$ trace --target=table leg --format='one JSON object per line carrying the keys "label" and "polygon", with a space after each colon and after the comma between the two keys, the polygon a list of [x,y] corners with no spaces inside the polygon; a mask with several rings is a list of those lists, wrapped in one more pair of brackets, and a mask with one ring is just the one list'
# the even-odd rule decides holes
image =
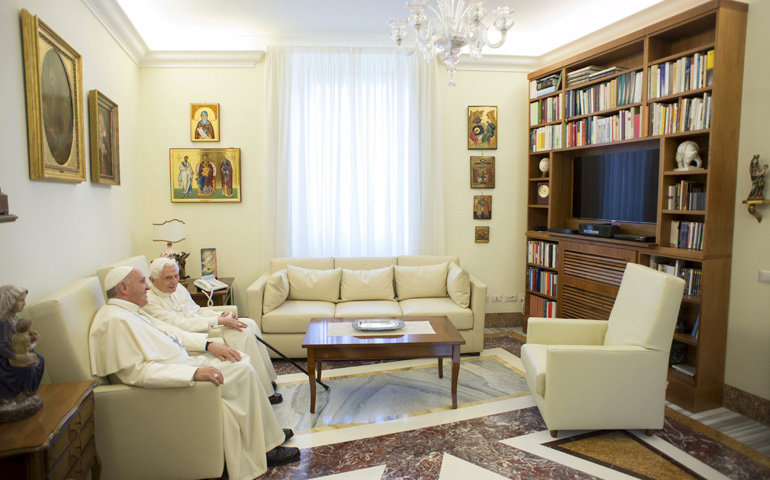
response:
{"label": "table leg", "polygon": [[320,381],[322,377],[322,360],[320,359],[316,359],[316,369],[317,375],[316,373],[316,378]]}
{"label": "table leg", "polygon": [[102,465],[101,460],[97,452],[95,456],[94,462],[91,468],[92,478],[92,480],[100,480],[101,476],[102,469]]}
{"label": "table leg", "polygon": [[457,383],[459,375],[460,359],[460,345],[454,345],[452,351],[452,379],[451,383],[452,405],[453,409],[457,409]]}
{"label": "table leg", "polygon": [[315,373],[315,348],[308,348],[307,366],[308,370],[308,377],[310,385],[310,413],[315,413],[316,390]]}
{"label": "table leg", "polygon": [[438,357],[438,376],[439,378],[443,378],[443,359],[442,357]]}

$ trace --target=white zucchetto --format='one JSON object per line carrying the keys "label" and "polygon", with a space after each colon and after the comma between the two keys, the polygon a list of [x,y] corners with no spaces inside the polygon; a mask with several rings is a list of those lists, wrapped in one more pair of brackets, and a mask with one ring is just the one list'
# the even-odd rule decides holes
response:
{"label": "white zucchetto", "polygon": [[133,271],[133,267],[129,266],[120,266],[112,269],[106,276],[104,282],[104,288],[106,292],[111,289],[120,283]]}

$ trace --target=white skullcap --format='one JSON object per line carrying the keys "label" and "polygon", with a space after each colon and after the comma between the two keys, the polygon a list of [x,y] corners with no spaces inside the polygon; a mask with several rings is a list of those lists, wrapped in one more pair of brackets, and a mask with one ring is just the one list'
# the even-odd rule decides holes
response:
{"label": "white skullcap", "polygon": [[120,266],[112,269],[106,276],[104,283],[104,288],[106,292],[111,289],[120,283],[133,271],[133,267],[129,266]]}

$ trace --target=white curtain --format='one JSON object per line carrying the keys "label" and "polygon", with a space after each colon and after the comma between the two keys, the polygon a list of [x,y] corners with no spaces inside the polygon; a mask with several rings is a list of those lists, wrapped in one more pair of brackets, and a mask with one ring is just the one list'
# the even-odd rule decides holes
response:
{"label": "white curtain", "polygon": [[416,56],[405,57],[390,49],[271,47],[267,51],[266,128],[268,173],[266,203],[270,210],[265,227],[272,256],[387,256],[405,254],[444,254],[444,241],[440,134],[441,130],[436,63],[427,65]]}

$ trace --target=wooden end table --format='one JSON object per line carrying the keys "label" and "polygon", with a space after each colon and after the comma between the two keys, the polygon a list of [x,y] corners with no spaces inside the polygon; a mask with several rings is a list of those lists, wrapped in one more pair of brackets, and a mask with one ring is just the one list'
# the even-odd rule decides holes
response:
{"label": "wooden end table", "polygon": [[452,407],[457,409],[457,384],[460,362],[460,347],[466,342],[446,316],[434,316],[432,317],[400,317],[404,322],[419,321],[428,321],[436,334],[405,335],[394,332],[384,332],[375,336],[327,336],[329,325],[333,323],[351,323],[358,318],[312,318],[302,344],[307,350],[307,361],[311,396],[310,401],[310,413],[315,413],[316,387],[315,378],[321,380],[323,360],[371,360],[438,357],[438,370],[439,378],[443,378],[443,358],[452,357],[452,374],[451,385]]}
{"label": "wooden end table", "polygon": [[[212,297],[213,306],[235,305],[232,285],[234,282],[234,277],[219,277],[216,279],[228,285],[228,288],[214,291]],[[185,286],[194,301],[201,307],[208,307],[208,298],[204,292],[193,284],[195,279],[189,278],[179,283]]]}

